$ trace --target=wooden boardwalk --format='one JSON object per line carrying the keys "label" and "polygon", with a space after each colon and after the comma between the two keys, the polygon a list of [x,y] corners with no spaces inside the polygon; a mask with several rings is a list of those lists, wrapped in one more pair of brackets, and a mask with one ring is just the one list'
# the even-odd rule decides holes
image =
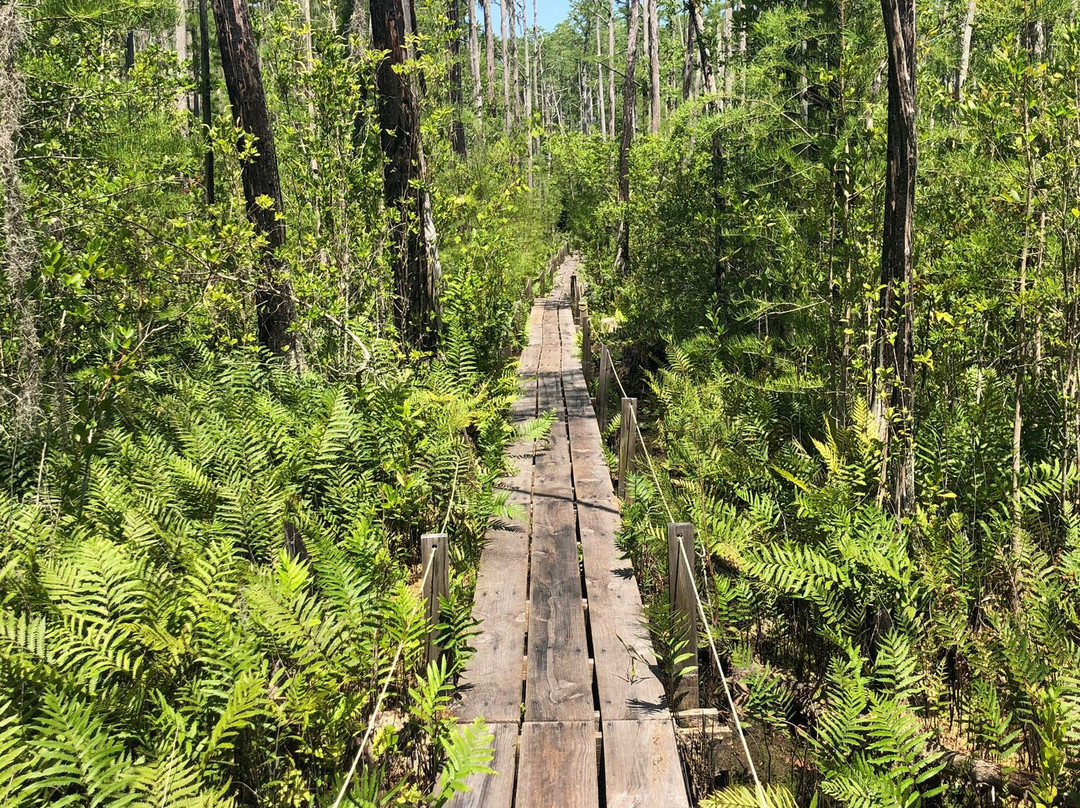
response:
{"label": "wooden boardwalk", "polygon": [[552,294],[535,302],[530,316],[529,343],[521,357],[519,376],[525,394],[513,407],[513,420],[520,424],[551,410],[556,414],[549,441],[519,442],[510,451],[518,473],[502,482],[524,518],[489,530],[478,574],[473,614],[481,623],[474,656],[465,671],[455,711],[463,722],[483,716],[494,734],[494,769],[499,775],[473,777],[471,791],[455,796],[454,808],[661,808],[689,808],[671,717],[644,624],[641,599],[629,560],[620,557],[613,540],[621,521],[596,419],[578,358],[568,290],[576,259],[570,258],[559,269]]}

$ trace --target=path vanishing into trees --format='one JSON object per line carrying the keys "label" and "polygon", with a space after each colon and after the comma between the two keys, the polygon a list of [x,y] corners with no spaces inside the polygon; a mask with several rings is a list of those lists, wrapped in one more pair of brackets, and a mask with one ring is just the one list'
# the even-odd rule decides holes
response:
{"label": "path vanishing into trees", "polygon": [[616,549],[615,536],[620,524],[619,508],[603,453],[600,432],[578,356],[569,287],[578,262],[572,256],[559,267],[549,296],[536,299],[530,315],[529,342],[520,360],[519,377],[524,393],[513,408],[513,421],[519,425],[550,411],[556,413],[549,440],[517,442],[509,452],[518,472],[502,482],[522,517],[489,530],[478,573],[473,614],[480,622],[475,654],[464,672],[456,713],[463,721],[483,717],[495,735],[493,768],[499,776],[483,775],[471,779],[472,790],[454,798],[455,808],[498,808],[688,806],[674,728],[645,624],[641,598],[631,565]]}

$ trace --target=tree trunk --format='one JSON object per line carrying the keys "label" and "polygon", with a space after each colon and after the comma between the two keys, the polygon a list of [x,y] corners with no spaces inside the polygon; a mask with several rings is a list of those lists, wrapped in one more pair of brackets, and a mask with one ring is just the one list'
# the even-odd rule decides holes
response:
{"label": "tree trunk", "polygon": [[915,184],[917,166],[915,12],[914,0],[881,0],[888,50],[888,110],[887,167],[881,262],[881,288],[878,319],[873,411],[880,425],[883,448],[883,464],[879,501],[889,498],[897,515],[909,514],[915,503],[913,413],[913,387],[914,379],[912,257]]}
{"label": "tree trunk", "polygon": [[478,31],[476,16],[476,3],[472,0],[468,0],[469,4],[469,51],[470,69],[473,86],[472,91],[472,99],[475,112],[478,117],[482,115],[482,100],[483,96],[479,50]]}
{"label": "tree trunk", "polygon": [[521,117],[520,66],[518,48],[516,0],[504,0],[509,12],[509,23],[512,75],[511,84],[513,104],[513,119],[515,126],[521,123]]}
{"label": "tree trunk", "polygon": [[622,128],[619,156],[618,175],[618,201],[621,211],[617,237],[615,264],[616,275],[622,277],[629,274],[630,266],[628,207],[629,195],[629,153],[633,138],[636,91],[634,77],[636,66],[638,37],[640,21],[640,0],[627,0],[629,9],[629,19],[626,66],[624,81]]}
{"label": "tree trunk", "polygon": [[[682,98],[684,102],[689,100],[694,94],[696,75],[695,53],[697,33],[694,17],[692,11],[688,15],[682,81]],[[692,0],[688,0],[688,4],[692,6]]]}
{"label": "tree trunk", "polygon": [[505,125],[508,133],[512,130],[513,122],[512,117],[513,113],[511,101],[511,82],[509,44],[509,15],[506,7],[513,0],[501,0],[500,11],[501,52],[502,62],[503,94]]}
{"label": "tree trunk", "polygon": [[734,92],[734,34],[732,13],[734,8],[730,6],[723,12],[721,44],[723,55],[724,87],[725,98],[723,106],[730,107],[732,103]]}
{"label": "tree trunk", "polygon": [[600,131],[602,135],[606,135],[607,131],[607,111],[605,101],[602,60],[603,58],[601,32],[601,20],[598,13],[596,20],[596,30],[595,34],[597,67],[597,97],[599,102],[600,122]]}
{"label": "tree trunk", "polygon": [[482,6],[484,18],[485,39],[486,75],[486,96],[489,109],[493,109],[495,101],[495,58],[494,35],[492,23],[491,0],[483,0]]}
{"label": "tree trunk", "polygon": [[448,0],[447,8],[448,24],[449,94],[452,110],[452,118],[449,124],[449,138],[452,149],[456,155],[462,158],[466,157],[466,145],[464,127],[461,117],[461,107],[463,99],[462,84],[462,67],[460,55],[462,32],[460,9],[460,0]]}
{"label": "tree trunk", "polygon": [[716,90],[712,58],[705,34],[704,23],[700,8],[694,0],[687,0],[687,6],[696,34],[696,42],[698,50],[698,56],[705,94],[714,94]]}
{"label": "tree trunk", "polygon": [[339,35],[346,45],[350,56],[356,58],[365,52],[370,39],[371,32],[365,0],[348,0],[343,6],[338,20],[339,30]]}
{"label": "tree trunk", "polygon": [[534,67],[531,52],[531,42],[525,17],[525,9],[523,3],[523,26],[524,30],[523,43],[525,54],[525,83],[524,87],[525,105],[525,117],[527,141],[527,184],[530,189],[534,187],[534,175],[533,150],[534,140],[532,134],[533,90],[533,73]]}
{"label": "tree trunk", "polygon": [[406,35],[416,28],[411,6],[407,17],[402,0],[369,0],[373,48],[388,53],[376,70],[377,106],[382,150],[385,158],[383,171],[385,203],[388,209],[396,213],[390,247],[395,286],[395,321],[405,347],[431,352],[437,346],[439,322],[438,291],[440,270],[429,197],[423,185],[423,157],[420,128],[420,108],[417,82],[409,73],[399,71],[410,56]]}
{"label": "tree trunk", "polygon": [[614,139],[615,135],[615,101],[616,97],[615,86],[615,25],[614,20],[616,0],[611,0],[608,19],[608,107],[610,112],[608,136]]}
{"label": "tree trunk", "polygon": [[954,91],[954,97],[958,100],[962,100],[963,87],[966,82],[969,66],[973,26],[976,10],[976,0],[968,0],[964,24],[962,29],[961,50]]}
{"label": "tree trunk", "polygon": [[[188,44],[189,33],[188,24],[187,0],[177,0],[177,12],[178,16],[174,31],[175,48],[178,62],[182,70],[186,68],[189,59]],[[193,93],[185,90],[178,100],[178,108],[180,112],[190,113],[194,111],[194,100]]]}
{"label": "tree trunk", "polygon": [[661,86],[660,79],[658,13],[658,0],[645,0],[647,12],[646,41],[647,42],[650,80],[650,132],[654,134],[658,133],[661,113]]}
{"label": "tree trunk", "polygon": [[208,205],[215,204],[215,158],[210,133],[213,122],[211,99],[210,55],[210,44],[207,0],[199,0],[199,42],[200,52],[199,56],[200,74],[199,88],[200,98],[200,113],[206,142],[204,156],[204,174],[203,181],[205,200]]}
{"label": "tree trunk", "polygon": [[724,235],[725,198],[723,193],[724,177],[724,160],[721,129],[717,127],[712,136],[711,147],[711,159],[714,215],[715,219],[714,230],[714,269],[715,291],[718,310],[722,311],[727,302],[726,278],[728,266],[728,258],[725,254],[726,246]]}
{"label": "tree trunk", "polygon": [[18,70],[17,57],[24,36],[18,3],[0,4],[0,103],[4,104],[0,118],[0,198],[4,212],[0,224],[0,259],[7,278],[9,301],[14,317],[17,342],[16,383],[13,417],[16,439],[30,434],[37,423],[41,412],[41,377],[42,365],[38,334],[36,301],[29,291],[37,266],[36,248],[24,204],[17,159],[17,143],[21,117],[26,98],[24,80]]}
{"label": "tree trunk", "polygon": [[[539,76],[541,72],[541,53],[539,45],[540,39],[538,20],[538,13],[536,0],[533,0],[532,4],[533,18],[532,36],[528,43],[533,53],[532,61],[533,65],[532,72],[532,82],[531,87],[533,102],[533,109],[538,108],[540,104],[539,95]],[[539,144],[534,144],[534,152],[536,146]]]}
{"label": "tree trunk", "polygon": [[295,333],[296,310],[290,282],[283,278],[283,262],[276,252],[285,245],[285,226],[275,144],[261,74],[256,43],[246,0],[212,0],[224,75],[233,115],[241,129],[255,138],[256,154],[242,159],[241,174],[248,217],[265,241],[263,249],[263,276],[255,291],[259,344],[275,355],[286,355],[299,362]]}

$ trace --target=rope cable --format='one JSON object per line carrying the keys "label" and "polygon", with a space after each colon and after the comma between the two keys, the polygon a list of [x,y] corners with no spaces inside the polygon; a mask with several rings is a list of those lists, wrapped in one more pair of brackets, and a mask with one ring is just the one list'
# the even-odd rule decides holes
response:
{"label": "rope cable", "polygon": [[[771,808],[754,763],[745,734],[717,648],[713,633],[697,588],[695,573],[682,542],[678,542],[680,555],[694,585],[692,589],[698,614],[705,629],[713,661],[720,676],[735,728],[755,786],[755,794],[761,808]],[[662,487],[652,456],[645,448],[645,440],[637,419],[632,414],[632,420],[652,477],[669,521],[675,523],[673,512]],[[612,362],[611,369],[624,398],[627,397],[621,381]]]}
{"label": "rope cable", "polygon": [[[401,658],[407,638],[407,632],[398,645],[391,665],[388,671],[360,745],[356,753],[332,808],[339,808],[355,773],[362,755],[373,733],[376,720],[380,712],[394,673]],[[434,553],[426,566],[420,587],[421,594],[426,586],[431,570],[434,566]],[[423,598],[422,596],[414,605],[409,615],[409,623],[415,617]]]}
{"label": "rope cable", "polygon": [[[693,591],[698,613],[706,632],[714,663],[720,675],[726,697],[732,716],[732,720],[744,752],[751,775],[755,785],[755,792],[761,808],[770,808],[748,745],[742,725],[737,711],[728,680],[721,663],[711,628],[695,583]],[[692,581],[694,581],[694,571],[681,540],[678,544],[681,556]]]}

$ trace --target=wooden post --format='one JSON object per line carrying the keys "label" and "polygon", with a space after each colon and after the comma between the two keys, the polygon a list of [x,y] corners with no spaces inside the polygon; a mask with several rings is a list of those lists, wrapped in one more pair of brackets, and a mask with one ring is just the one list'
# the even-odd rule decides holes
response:
{"label": "wooden post", "polygon": [[607,410],[610,391],[611,365],[610,353],[608,347],[601,343],[598,383],[595,404],[599,427],[602,434],[607,425]]}
{"label": "wooden post", "polygon": [[[681,653],[690,655],[686,660],[676,665],[674,671],[676,675],[681,675],[675,696],[676,702],[672,709],[696,709],[699,705],[697,661],[698,639],[697,612],[694,577],[687,568],[687,560],[693,565],[695,556],[694,545],[694,526],[690,523],[672,523],[667,525],[669,596],[675,637],[686,641]],[[682,559],[685,550],[686,560]]]}
{"label": "wooden post", "polygon": [[572,274],[570,277],[570,301],[572,312],[572,316],[575,323],[578,322],[579,317],[578,294],[578,279],[576,274]]}
{"label": "wooden post", "polygon": [[530,301],[533,299],[533,295],[534,279],[529,277],[525,282],[525,296],[526,300]]}
{"label": "wooden post", "polygon": [[583,376],[587,387],[590,382],[592,373],[591,364],[591,326],[588,311],[587,302],[583,301],[581,305],[581,343]]}
{"label": "wooden post", "polygon": [[621,412],[618,465],[618,495],[619,499],[625,499],[629,475],[632,470],[637,447],[636,420],[638,399],[623,397],[621,401]]}
{"label": "wooden post", "polygon": [[445,598],[449,593],[449,570],[447,548],[448,541],[446,533],[422,534],[421,540],[424,581],[423,593],[427,622],[427,628],[425,644],[425,664],[438,659],[442,649],[438,645],[436,626],[441,622],[440,597]]}
{"label": "wooden post", "polygon": [[291,519],[286,519],[283,526],[284,530],[284,540],[286,553],[290,558],[302,561],[308,561],[310,557],[303,538],[299,530],[295,524]]}

